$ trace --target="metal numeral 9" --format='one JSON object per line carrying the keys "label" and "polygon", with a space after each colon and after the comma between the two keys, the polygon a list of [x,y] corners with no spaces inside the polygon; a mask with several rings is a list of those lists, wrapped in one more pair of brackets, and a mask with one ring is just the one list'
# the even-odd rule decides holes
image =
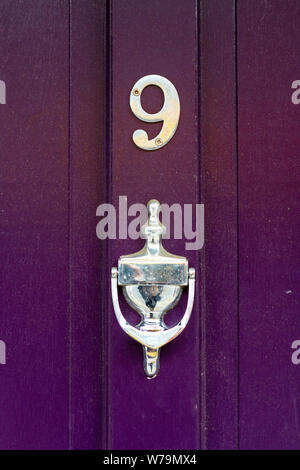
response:
{"label": "metal numeral 9", "polygon": [[[162,128],[159,134],[154,138],[150,140],[148,139],[148,135],[144,130],[139,129],[134,132],[132,137],[135,144],[141,149],[150,151],[159,149],[168,143],[173,136],[177,128],[180,114],[180,103],[177,91],[173,84],[167,79],[159,75],[147,75],[138,80],[133,87],[130,94],[130,106],[132,111],[136,117],[145,122],[163,122]],[[141,95],[144,88],[151,85],[159,86],[164,94],[164,103],[162,108],[159,112],[152,114],[148,113],[142,108],[141,101]]]}

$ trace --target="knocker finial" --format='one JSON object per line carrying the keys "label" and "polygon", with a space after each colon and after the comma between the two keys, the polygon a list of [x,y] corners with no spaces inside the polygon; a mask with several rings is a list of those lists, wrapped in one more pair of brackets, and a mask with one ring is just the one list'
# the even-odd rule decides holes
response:
{"label": "knocker finial", "polygon": [[160,222],[159,218],[160,208],[160,202],[154,199],[149,201],[147,205],[148,213],[148,220],[141,228],[142,237],[147,239],[146,245],[148,250],[151,250],[152,255],[160,253],[160,248],[162,236],[165,234],[166,230],[165,226]]}

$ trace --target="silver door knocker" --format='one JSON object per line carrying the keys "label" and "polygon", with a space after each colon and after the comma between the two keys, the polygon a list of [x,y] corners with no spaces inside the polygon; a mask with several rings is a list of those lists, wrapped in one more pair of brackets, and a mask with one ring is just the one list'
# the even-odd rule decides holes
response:
{"label": "silver door knocker", "polygon": [[[118,263],[118,268],[112,268],[111,276],[112,298],[116,317],[122,329],[131,337],[142,344],[144,353],[144,369],[148,378],[155,378],[159,371],[159,358],[160,348],[178,336],[186,326],[192,312],[195,288],[195,268],[188,268],[188,260],[184,257],[177,256],[169,253],[162,247],[162,236],[165,232],[165,228],[159,220],[160,202],[151,199],[148,203],[148,220],[141,230],[142,235],[146,240],[144,248],[136,253],[120,256]],[[186,310],[181,320],[176,326],[168,328],[164,322],[164,315],[177,304],[181,296],[183,288],[189,286],[188,298]],[[133,326],[128,323],[121,312],[118,299],[118,285],[122,287],[125,298],[129,305],[141,315],[141,321],[137,326]]]}

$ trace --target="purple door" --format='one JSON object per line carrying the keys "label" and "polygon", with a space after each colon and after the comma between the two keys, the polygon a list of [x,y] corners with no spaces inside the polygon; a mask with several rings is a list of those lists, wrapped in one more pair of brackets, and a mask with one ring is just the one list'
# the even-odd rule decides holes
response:
{"label": "purple door", "polygon": [[[300,5],[298,1],[168,0],[70,0],[23,1],[2,0],[0,7],[1,235],[0,332],[0,449],[300,449],[300,374],[299,283],[299,166],[300,79],[298,61],[300,50]],[[144,242],[127,238],[117,225],[117,240],[96,238],[97,206],[109,202],[131,222],[126,210],[134,203],[146,204],[153,197],[166,204],[205,204],[205,242],[202,249],[186,250],[186,238],[166,240],[164,245],[170,252],[186,256],[197,272],[196,299],[191,319],[183,334],[162,349],[159,377],[147,381],[143,371],[141,346],[122,332],[115,318],[111,301],[110,272],[120,255],[138,251]],[[129,107],[130,90],[139,78],[152,74],[164,76],[174,84],[180,97],[181,113],[177,131],[168,144],[152,153],[140,149],[132,142],[132,132],[141,127],[152,138],[158,134],[162,124],[140,122]],[[149,114],[159,111],[164,103],[159,88],[151,86],[143,91],[142,105]],[[182,317],[186,295],[169,315],[171,324]],[[130,321],[137,319],[123,300],[121,306]],[[127,196],[127,208],[119,207],[120,196]]]}

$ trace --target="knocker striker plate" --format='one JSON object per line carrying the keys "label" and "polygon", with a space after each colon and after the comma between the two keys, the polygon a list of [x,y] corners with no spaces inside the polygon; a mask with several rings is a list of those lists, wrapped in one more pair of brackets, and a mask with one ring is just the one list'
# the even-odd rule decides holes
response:
{"label": "knocker striker plate", "polygon": [[[143,236],[146,240],[144,248],[137,253],[121,256],[118,262],[118,268],[112,268],[111,278],[112,286],[112,298],[116,317],[122,329],[130,336],[143,345],[144,355],[144,369],[148,378],[153,378],[157,376],[159,369],[159,358],[160,348],[179,335],[185,327],[190,317],[193,305],[195,286],[195,270],[188,267],[188,262],[186,258],[171,254],[162,247],[162,236],[165,232],[165,228],[159,220],[160,203],[152,199],[148,204],[148,220],[141,230]],[[189,288],[187,307],[182,319],[175,327],[168,328],[164,322],[164,315],[177,304],[180,299],[183,289],[187,284]],[[121,312],[118,299],[118,286],[122,286],[124,297],[129,305],[141,315],[141,321],[137,326],[133,326],[128,323]]]}

